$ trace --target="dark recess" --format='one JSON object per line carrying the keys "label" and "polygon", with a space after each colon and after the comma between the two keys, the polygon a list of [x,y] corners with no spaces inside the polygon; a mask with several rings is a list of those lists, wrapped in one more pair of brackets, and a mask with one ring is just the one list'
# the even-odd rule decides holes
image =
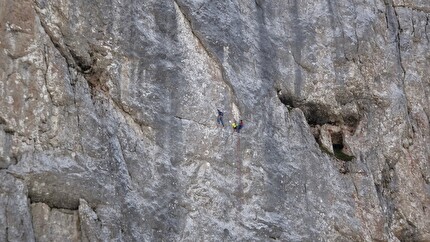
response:
{"label": "dark recess", "polygon": [[354,156],[349,155],[345,153],[345,146],[342,132],[335,132],[331,134],[331,139],[333,146],[333,154],[327,150],[323,148],[320,141],[319,131],[319,127],[325,124],[331,124],[329,125],[339,126],[343,125],[347,126],[350,131],[354,132],[359,123],[360,119],[358,114],[343,115],[335,115],[329,106],[312,102],[305,102],[295,99],[294,95],[289,95],[281,89],[277,89],[277,94],[280,101],[289,109],[294,108],[298,108],[302,110],[310,127],[318,129],[318,132],[314,132],[315,138],[324,152],[329,154],[340,160],[345,162],[353,160]]}

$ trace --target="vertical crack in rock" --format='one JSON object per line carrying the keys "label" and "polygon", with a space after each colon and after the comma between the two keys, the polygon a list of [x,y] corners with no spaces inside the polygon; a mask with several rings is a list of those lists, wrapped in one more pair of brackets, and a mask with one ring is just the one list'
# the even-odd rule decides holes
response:
{"label": "vertical crack in rock", "polygon": [[[290,43],[291,53],[295,63],[302,61],[302,51],[305,47],[305,43],[306,37],[303,28],[302,22],[304,17],[300,16],[299,2],[296,0],[294,0],[290,13],[293,17],[294,21],[292,24],[292,30],[293,34],[292,39],[292,43]],[[294,93],[297,97],[302,98],[302,90],[305,85],[306,79],[303,78],[302,68],[294,68]],[[303,67],[300,64],[299,67]]]}
{"label": "vertical crack in rock", "polygon": [[[48,25],[43,18],[36,0],[34,0],[34,9],[37,17],[41,26],[45,33],[48,37],[50,41],[64,59],[68,67],[74,70],[78,73],[81,73],[83,77],[89,84],[91,88],[95,85],[92,81],[86,79],[85,74],[91,74],[92,70],[92,65],[84,62],[83,57],[78,56],[75,50],[67,43],[62,44],[57,41],[53,34]],[[57,26],[62,39],[66,39],[67,36],[64,36],[61,27]]]}
{"label": "vertical crack in rock", "polygon": [[121,161],[124,165],[124,169],[125,169],[128,176],[129,176],[129,180],[126,185],[129,190],[132,190],[131,186],[133,178],[131,174],[127,165],[126,159],[125,156],[124,148],[122,143],[120,139],[119,140],[117,136],[117,138],[118,142],[121,153],[121,155],[122,161]]}
{"label": "vertical crack in rock", "polygon": [[152,127],[148,124],[140,120],[137,120],[134,115],[133,113],[132,113],[128,110],[124,106],[120,104],[113,98],[109,95],[105,93],[102,93],[107,96],[106,97],[112,101],[112,104],[115,109],[120,113],[121,113],[124,118],[129,124],[132,127],[137,126],[138,128],[138,133],[140,134],[144,133],[143,128],[150,128]]}
{"label": "vertical crack in rock", "polygon": [[6,224],[5,235],[6,241],[9,241],[8,236],[9,238],[9,222],[8,224],[9,219],[8,212],[9,203],[9,199],[10,198],[6,197],[6,202],[5,211],[4,215],[5,213]]}
{"label": "vertical crack in rock", "polygon": [[404,68],[401,62],[400,43],[400,31],[401,33],[400,25],[397,13],[393,5],[393,4],[392,0],[384,0],[385,6],[386,7],[385,12],[385,20],[386,18],[387,29],[389,30],[389,34],[393,34],[395,39],[394,42],[398,45],[396,46],[398,53],[398,58],[399,64],[403,72],[404,72]]}
{"label": "vertical crack in rock", "polygon": [[353,58],[353,61],[357,66],[361,76],[362,76],[362,78],[366,79],[365,71],[363,69],[362,60],[361,62],[360,47],[360,40],[358,36],[357,30],[356,23],[355,24],[354,32],[356,39],[357,42],[356,47],[356,51],[357,59]]}
{"label": "vertical crack in rock", "polygon": [[384,14],[385,14],[386,28],[389,29],[390,29],[389,23],[390,23],[388,15],[389,14],[388,11],[388,5],[387,7],[388,3],[387,4],[386,0],[384,0],[386,6],[386,10]]}
{"label": "vertical crack in rock", "polygon": [[356,3],[354,3],[354,8],[355,20],[353,24],[354,24],[354,35],[356,39],[356,52],[357,58],[356,60],[353,56],[353,62],[358,66],[360,73],[363,78],[365,78],[365,76],[363,73],[363,68],[360,53],[360,40],[359,36],[357,32],[358,27],[357,24],[360,20],[359,19],[359,14],[357,11]]}
{"label": "vertical crack in rock", "polygon": [[430,42],[430,40],[428,32],[430,31],[428,31],[429,25],[429,16],[426,17],[425,32],[426,38],[428,42],[429,44]]}
{"label": "vertical crack in rock", "polygon": [[[70,61],[66,54],[65,54],[63,49],[54,41],[54,38],[46,23],[42,20],[42,15],[41,17],[38,10],[36,6],[35,9],[35,11],[38,17],[40,25],[41,25],[45,33],[48,37],[53,45],[58,51],[60,54],[65,60],[67,64],[67,66],[71,67],[75,67],[74,66]],[[36,2],[35,4],[37,4]]]}
{"label": "vertical crack in rock", "polygon": [[396,21],[396,25],[397,27],[395,31],[397,48],[398,54],[398,58],[399,64],[403,73],[403,86],[404,84],[405,77],[406,75],[406,71],[404,66],[403,63],[401,49],[401,37],[400,35],[402,31],[398,14],[396,8],[397,7],[392,6],[393,10],[394,15],[395,13]]}
{"label": "vertical crack in rock", "polygon": [[[306,167],[305,168],[305,173],[303,174],[307,174],[304,177],[304,195],[305,205],[306,211],[310,211],[311,208],[309,195],[307,187],[308,181],[308,175],[309,173]],[[310,226],[307,226],[307,233],[313,236],[315,236],[315,232],[312,230]],[[304,220],[311,220],[311,213],[307,212],[306,212],[304,216]],[[313,209],[317,209],[318,210],[315,206]],[[308,223],[311,224],[313,223]]]}
{"label": "vertical crack in rock", "polygon": [[211,59],[217,64],[219,69],[221,70],[222,78],[223,83],[227,86],[231,93],[234,100],[233,101],[238,108],[240,109],[237,99],[234,87],[229,79],[227,72],[222,64],[221,60],[210,50],[210,48],[205,42],[199,35],[193,27],[193,23],[192,22],[191,17],[189,17],[184,9],[184,7],[176,0],[174,0],[174,3],[179,10],[180,12],[188,23],[188,26],[191,31],[193,35],[197,40],[199,44],[204,50],[207,56]]}
{"label": "vertical crack in rock", "polygon": [[15,131],[9,126],[7,121],[3,118],[0,115],[0,170],[3,169],[8,169],[10,165],[15,164],[17,164],[16,158],[13,153],[11,155],[12,145],[12,136],[14,135]]}
{"label": "vertical crack in rock", "polygon": [[197,40],[200,46],[202,46],[203,49],[207,55],[208,56],[218,64],[219,64],[219,62],[215,56],[216,55],[213,55],[204,42],[199,36],[194,29],[192,23],[191,18],[186,14],[184,9],[183,8],[177,1],[178,0],[174,0],[174,3],[184,18],[188,23],[188,26],[191,31],[191,32],[193,35]]}
{"label": "vertical crack in rock", "polygon": [[[55,49],[57,49],[60,54],[66,62],[68,73],[71,78],[71,84],[73,92],[73,101],[76,108],[77,124],[79,133],[81,130],[80,124],[79,109],[76,96],[76,84],[78,81],[78,77],[76,76],[78,72],[76,69],[74,64],[72,64],[62,48],[54,40],[54,38],[46,23],[43,20],[38,8],[38,4],[36,0],[32,3],[34,4],[33,8],[34,8],[36,15],[43,30]],[[45,73],[45,84],[48,92],[50,96],[51,102],[54,105],[52,101],[52,96],[48,89],[47,84],[47,74],[49,65],[49,61],[47,48],[46,44],[44,48],[45,68],[46,68]],[[70,70],[75,70],[77,73],[72,74]]]}
{"label": "vertical crack in rock", "polygon": [[402,59],[401,38],[401,34],[402,30],[399,17],[395,6],[392,0],[384,0],[386,7],[386,18],[387,24],[390,28],[389,29],[394,35],[396,46],[398,62],[400,68],[402,72],[401,83],[405,100],[405,106],[407,114],[405,118],[407,123],[408,123],[409,127],[413,127],[412,126],[410,118],[410,113],[409,100],[406,89],[406,85],[405,81],[406,77],[406,70]]}
{"label": "vertical crack in rock", "polygon": [[263,8],[262,7],[262,3],[259,2],[262,0],[255,0],[255,3],[257,7],[258,8],[262,11],[264,12]]}
{"label": "vertical crack in rock", "polygon": [[409,100],[408,95],[406,89],[406,81],[405,83],[406,77],[406,70],[403,63],[401,45],[401,37],[400,35],[402,31],[400,23],[400,20],[395,6],[393,4],[393,9],[396,19],[397,22],[396,39],[398,54],[399,65],[400,65],[402,72],[402,86],[405,99],[405,106],[407,114],[406,117],[406,122],[408,123],[409,127],[412,127],[412,124],[410,118],[411,113],[409,105]]}
{"label": "vertical crack in rock", "polygon": [[[61,43],[54,35],[53,31],[50,29],[48,24],[41,13],[41,10],[39,9],[39,5],[36,0],[34,0],[34,7],[33,7],[42,27],[50,39],[54,46],[65,59],[68,66],[76,70],[81,73],[86,74],[91,72],[92,63],[83,56],[83,53],[79,53],[76,47],[67,42]],[[63,32],[64,31],[59,25],[55,25],[59,30],[58,34],[60,34],[62,40],[66,40],[71,38],[71,34],[66,36]],[[73,34],[78,34],[77,32]]]}
{"label": "vertical crack in rock", "polygon": [[381,172],[381,181],[378,183],[372,174],[372,180],[375,181],[374,186],[375,184],[376,193],[380,204],[381,210],[385,215],[384,220],[387,225],[386,229],[386,233],[389,234],[389,231],[392,230],[393,223],[396,210],[395,201],[395,191],[392,189],[393,185],[393,180],[394,168],[395,164],[393,164],[386,159],[385,160],[384,167],[378,167]]}
{"label": "vertical crack in rock", "polygon": [[[34,3],[35,4],[34,8],[39,20],[40,25],[54,47],[63,58],[67,66],[68,74],[71,78],[71,85],[73,92],[73,102],[76,109],[76,116],[78,132],[82,132],[80,113],[80,107],[78,101],[78,95],[77,91],[79,79],[82,77],[87,82],[91,92],[91,99],[94,101],[95,92],[99,90],[99,80],[93,80],[99,74],[92,66],[85,68],[80,67],[78,61],[73,59],[78,57],[74,57],[73,51],[68,50],[69,46],[61,46],[55,39],[46,22],[43,20],[39,10],[37,1],[35,0]],[[124,106],[118,103],[107,93],[102,90],[99,93],[111,100],[114,108],[118,110],[129,123],[133,122],[140,128],[138,133],[143,134],[142,126],[149,127],[148,125],[138,121]],[[48,48],[46,45],[44,52],[45,64],[45,85],[48,86],[47,81],[47,74],[49,65]],[[52,95],[47,88],[49,94],[52,102]],[[59,34],[62,34],[61,30]]]}
{"label": "vertical crack in rock", "polygon": [[73,99],[74,105],[76,109],[77,123],[77,127],[79,132],[81,132],[80,120],[79,111],[79,106],[77,102],[76,93],[77,92],[76,87],[77,89],[76,85],[78,80],[76,79],[75,78],[72,85],[73,95]]}
{"label": "vertical crack in rock", "polygon": [[43,53],[45,66],[44,75],[44,77],[45,87],[50,99],[51,103],[54,105],[52,94],[48,87],[48,73],[49,65],[48,48],[45,44],[43,48],[44,52]]}

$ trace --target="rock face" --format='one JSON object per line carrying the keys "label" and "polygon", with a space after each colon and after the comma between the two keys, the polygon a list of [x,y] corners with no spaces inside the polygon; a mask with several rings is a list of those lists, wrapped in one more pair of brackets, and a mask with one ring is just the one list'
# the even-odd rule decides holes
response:
{"label": "rock face", "polygon": [[[159,0],[90,1],[0,0],[0,241],[376,241],[430,241],[430,235],[430,32],[430,3],[426,0],[303,1],[265,0],[245,1]],[[242,119],[245,124],[240,133],[233,133],[227,122]],[[224,111],[225,128],[216,124],[216,108]]]}

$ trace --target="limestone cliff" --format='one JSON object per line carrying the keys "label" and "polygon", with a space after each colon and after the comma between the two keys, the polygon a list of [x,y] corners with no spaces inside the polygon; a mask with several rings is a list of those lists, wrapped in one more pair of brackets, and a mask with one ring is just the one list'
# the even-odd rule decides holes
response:
{"label": "limestone cliff", "polygon": [[[0,0],[0,241],[373,241],[430,241],[430,24],[430,2],[426,0],[301,1],[295,0],[216,1],[202,0],[147,0],[97,1]],[[232,132],[228,121],[242,119],[246,123],[240,134]],[[216,126],[216,109],[224,110],[226,127]]]}

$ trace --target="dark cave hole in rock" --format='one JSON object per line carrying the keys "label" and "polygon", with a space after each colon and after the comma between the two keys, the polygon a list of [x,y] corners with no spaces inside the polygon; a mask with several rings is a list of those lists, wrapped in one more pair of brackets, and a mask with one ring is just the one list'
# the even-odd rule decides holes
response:
{"label": "dark cave hole in rock", "polygon": [[331,107],[324,104],[312,102],[305,102],[300,100],[292,94],[290,91],[278,88],[276,90],[279,100],[290,110],[293,108],[298,108],[302,110],[308,123],[312,127],[318,125],[330,124],[339,126],[340,125],[345,125],[351,133],[354,133],[360,121],[360,113],[356,112],[345,113],[341,114],[337,114],[333,111]]}
{"label": "dark cave hole in rock", "polygon": [[306,103],[303,107],[303,112],[309,125],[311,126],[327,124],[334,124],[335,120],[334,116],[330,114],[330,110],[326,107],[310,102],[312,103]]}
{"label": "dark cave hole in rock", "polygon": [[283,92],[284,91],[280,89],[276,89],[278,97],[281,102],[282,103],[290,110],[296,107],[295,102],[293,98],[293,95],[288,95]]}
{"label": "dark cave hole in rock", "polygon": [[339,133],[332,133],[331,136],[333,149],[334,155],[337,159],[339,159],[343,161],[350,161],[355,157],[347,154],[346,150],[345,152],[346,147],[344,145],[343,136],[342,132],[337,132]]}
{"label": "dark cave hole in rock", "polygon": [[73,59],[78,67],[79,67],[81,72],[86,73],[88,73],[92,67],[91,64],[93,63],[89,63],[89,61],[84,57],[78,54],[76,51],[70,50],[70,54],[71,54]]}
{"label": "dark cave hole in rock", "polygon": [[[292,108],[300,108],[303,112],[317,143],[318,143],[323,151],[343,161],[350,161],[355,158],[350,151],[348,146],[344,142],[344,131],[354,133],[360,121],[360,115],[357,113],[346,115],[341,115],[337,114],[327,105],[311,102],[302,103],[287,91],[280,89],[276,89],[279,100],[290,110]],[[321,128],[325,125],[330,125],[335,128],[330,133],[331,144],[332,142],[333,153],[321,144]],[[333,131],[337,129],[339,131]]]}
{"label": "dark cave hole in rock", "polygon": [[334,132],[332,133],[331,134],[331,140],[333,145],[333,149],[337,148],[342,150],[344,147],[343,140],[343,136],[342,132]]}
{"label": "dark cave hole in rock", "polygon": [[302,110],[308,123],[310,126],[321,125],[328,123],[329,124],[334,124],[336,120],[336,116],[332,114],[330,108],[324,105],[312,102],[307,102],[305,103],[301,101],[289,92],[281,89],[277,89],[277,94],[280,101],[290,110],[293,108],[298,108]]}

